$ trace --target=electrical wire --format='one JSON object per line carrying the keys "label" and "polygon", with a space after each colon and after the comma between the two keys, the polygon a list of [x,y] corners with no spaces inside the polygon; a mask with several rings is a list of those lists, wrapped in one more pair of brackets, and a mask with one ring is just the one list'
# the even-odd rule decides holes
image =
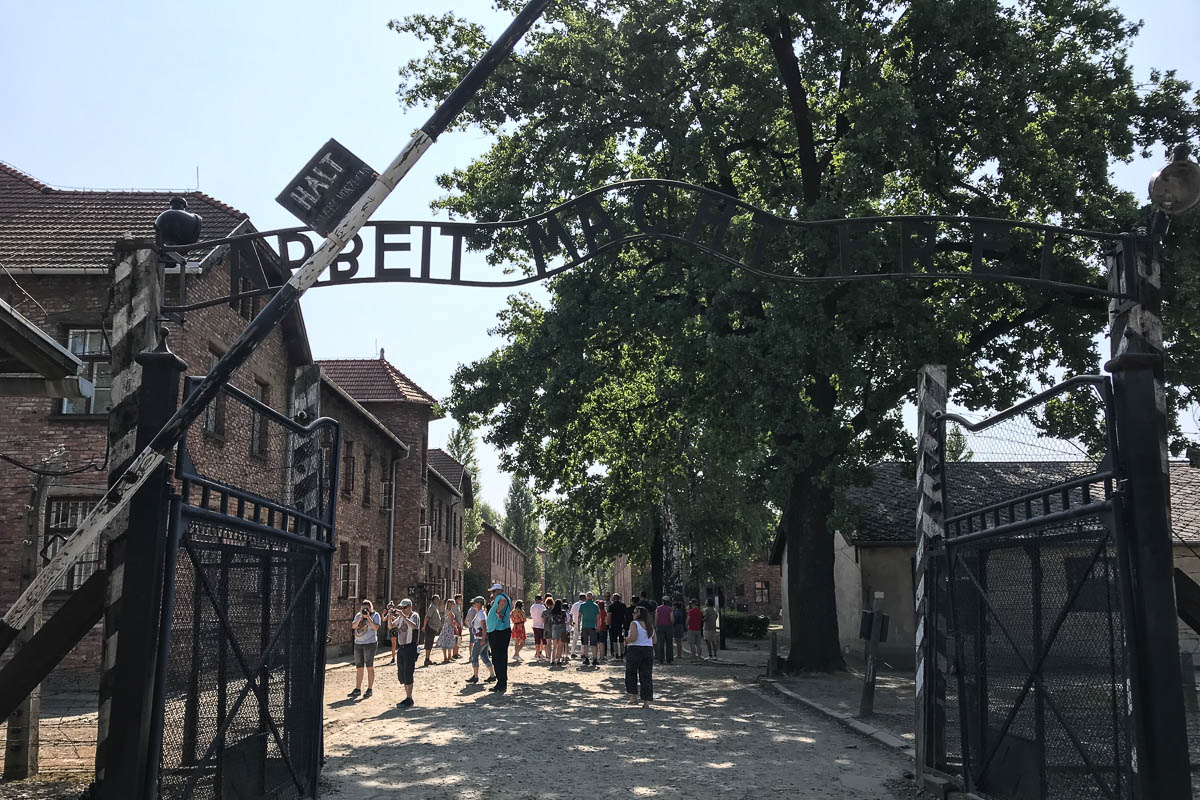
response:
{"label": "electrical wire", "polygon": [[26,464],[6,454],[0,453],[0,460],[34,474],[47,477],[60,477],[78,474],[91,470],[102,471],[106,470],[108,459],[107,445],[105,457],[103,464],[96,464],[94,461],[76,468],[64,470],[48,470]]}

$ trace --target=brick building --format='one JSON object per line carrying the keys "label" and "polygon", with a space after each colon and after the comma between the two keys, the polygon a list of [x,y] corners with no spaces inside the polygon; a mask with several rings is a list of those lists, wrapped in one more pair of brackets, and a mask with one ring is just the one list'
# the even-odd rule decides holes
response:
{"label": "brick building", "polygon": [[472,477],[464,466],[444,451],[434,448],[427,453],[428,473],[428,491],[426,521],[427,530],[422,529],[425,578],[427,592],[437,593],[444,598],[462,592],[464,563],[464,529],[466,509],[474,507]]}
{"label": "brick building", "polygon": [[[58,475],[38,476],[7,461],[0,463],[0,605],[7,608],[19,594],[18,562],[24,539],[31,534],[40,553],[51,556],[103,492],[106,484],[108,415],[111,393],[108,350],[113,309],[109,301],[116,239],[126,234],[152,238],[154,218],[168,207],[172,194],[155,192],[58,190],[0,163],[0,259],[11,279],[0,284],[0,298],[83,361],[81,376],[95,386],[91,398],[0,397],[0,417],[6,421],[0,453],[27,466],[50,466]],[[284,413],[289,413],[296,369],[312,362],[300,309],[295,310],[232,378],[232,383]],[[185,294],[189,304],[230,294],[230,261],[237,258],[261,268],[256,281],[278,286],[287,278],[271,248],[247,242],[192,254],[185,266],[167,268],[167,304],[174,304]],[[188,364],[188,374],[201,374],[233,342],[260,307],[261,299],[221,304],[187,314],[186,326],[172,325],[170,348]],[[206,239],[254,231],[245,214],[200,192],[183,193],[190,210],[203,216]],[[44,610],[49,615],[103,563],[102,545],[98,542],[66,575]],[[201,447],[211,451],[228,449],[230,462],[246,461],[252,455],[231,443],[227,449],[216,409],[205,421]],[[95,671],[100,655],[99,625],[64,662],[64,667]]]}
{"label": "brick building", "polygon": [[768,563],[768,554],[764,555],[737,571],[732,582],[732,597],[729,601],[734,609],[753,614],[763,614],[775,619],[780,617],[782,605],[782,574],[779,566]]}
{"label": "brick building", "polygon": [[488,586],[498,582],[516,599],[523,599],[525,554],[491,524],[483,520],[479,541],[469,557],[473,568],[484,573]]}

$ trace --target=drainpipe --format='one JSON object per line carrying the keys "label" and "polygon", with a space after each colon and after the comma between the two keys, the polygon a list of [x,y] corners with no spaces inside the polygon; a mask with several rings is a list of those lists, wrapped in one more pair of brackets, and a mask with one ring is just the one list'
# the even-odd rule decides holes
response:
{"label": "drainpipe", "polygon": [[396,475],[397,465],[409,455],[407,450],[401,458],[392,458],[390,465],[390,476],[392,496],[390,500],[387,547],[387,559],[386,598],[389,602],[394,599],[393,592],[393,580],[395,568],[394,559],[394,548],[395,522],[397,499]]}

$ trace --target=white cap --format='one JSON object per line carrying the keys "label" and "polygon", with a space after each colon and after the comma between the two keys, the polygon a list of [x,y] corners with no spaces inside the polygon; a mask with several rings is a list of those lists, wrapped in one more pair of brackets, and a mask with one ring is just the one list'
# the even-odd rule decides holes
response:
{"label": "white cap", "polygon": [[499,583],[495,583],[490,587],[489,591],[503,591],[503,586]]}

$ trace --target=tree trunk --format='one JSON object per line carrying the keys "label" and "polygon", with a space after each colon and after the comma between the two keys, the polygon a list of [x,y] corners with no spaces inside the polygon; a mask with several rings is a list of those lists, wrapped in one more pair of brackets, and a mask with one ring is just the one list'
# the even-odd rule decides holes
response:
{"label": "tree trunk", "polygon": [[839,642],[833,572],[834,558],[833,535],[829,525],[833,509],[833,493],[831,489],[814,485],[810,476],[798,475],[793,480],[780,522],[786,539],[788,572],[786,578],[789,596],[788,603],[791,647],[787,663],[791,670],[830,671],[844,667]]}
{"label": "tree trunk", "polygon": [[665,565],[664,560],[664,525],[661,515],[657,511],[652,515],[653,537],[651,548],[651,569],[652,597],[656,600],[663,597]]}

